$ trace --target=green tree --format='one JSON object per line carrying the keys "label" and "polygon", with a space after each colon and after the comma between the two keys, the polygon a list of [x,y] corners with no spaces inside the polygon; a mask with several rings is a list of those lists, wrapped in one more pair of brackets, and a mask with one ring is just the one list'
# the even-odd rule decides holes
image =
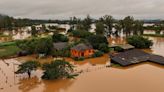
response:
{"label": "green tree", "polygon": [[14,73],[18,74],[27,73],[30,79],[31,75],[31,72],[37,70],[37,69],[40,65],[41,64],[36,61],[28,61],[24,63],[23,62],[20,66],[19,64],[18,70]]}
{"label": "green tree", "polygon": [[104,35],[105,29],[105,27],[103,23],[101,22],[97,22],[96,25],[96,30],[95,30],[97,35]]}
{"label": "green tree", "polygon": [[94,49],[98,49],[100,44],[104,44],[102,43],[108,44],[108,42],[105,36],[99,35],[92,35],[86,38],[91,45],[92,45]]}
{"label": "green tree", "polygon": [[109,15],[107,15],[103,16],[101,19],[100,17],[100,21],[102,21],[105,25],[107,29],[107,34],[110,35],[111,35],[114,22],[114,18],[113,17]]}
{"label": "green tree", "polygon": [[122,26],[122,21],[120,20],[118,21],[117,21],[115,25],[114,26],[114,27],[116,31],[115,32],[115,36],[119,36],[120,32],[121,34]]}
{"label": "green tree", "polygon": [[32,26],[31,29],[31,35],[33,36],[37,36],[37,32],[38,33],[35,26]]}
{"label": "green tree", "polygon": [[90,16],[91,15],[87,15],[87,17],[82,21],[82,25],[83,29],[89,31],[90,27],[91,29],[92,20]]}
{"label": "green tree", "polygon": [[52,63],[47,63],[43,65],[43,70],[45,70],[43,75],[42,78],[48,80],[58,79],[69,78],[73,78],[74,74],[73,73],[74,69],[73,68],[74,66],[68,62],[67,62],[63,60],[57,60],[55,61],[50,62]]}
{"label": "green tree", "polygon": [[133,30],[134,18],[130,16],[128,16],[124,18],[123,23],[123,32],[127,35],[125,36],[130,36],[130,35]]}
{"label": "green tree", "polygon": [[133,30],[133,34],[136,35],[142,35],[144,31],[143,26],[144,23],[142,21],[136,20],[135,22],[134,20]]}
{"label": "green tree", "polygon": [[100,43],[98,50],[103,51],[101,52],[108,53],[109,52],[109,48],[107,44],[103,43],[101,45]]}

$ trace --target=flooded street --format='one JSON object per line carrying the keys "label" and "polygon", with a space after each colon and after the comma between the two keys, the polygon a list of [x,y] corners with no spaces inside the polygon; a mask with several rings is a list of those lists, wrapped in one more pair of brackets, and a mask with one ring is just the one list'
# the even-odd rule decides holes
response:
{"label": "flooded street", "polygon": [[[112,67],[108,68],[104,66],[110,63],[110,59],[109,59],[107,54],[102,57],[98,58],[90,59],[80,62],[74,62],[71,58],[67,58],[65,59],[75,65],[77,69],[83,69],[84,71],[83,73],[79,75],[76,79],[66,80],[59,80],[49,81],[41,80],[40,77],[42,75],[42,71],[38,70],[34,73],[35,72],[32,73],[33,77],[34,78],[28,79],[26,74],[20,75],[14,75],[13,71],[15,71],[18,64],[23,60],[34,59],[31,57],[24,57],[15,59],[11,59],[3,61],[1,59],[0,66],[0,74],[1,72],[0,79],[0,92],[163,92],[164,90],[164,71],[164,66],[159,65],[151,63],[145,63],[137,65],[124,68]],[[150,37],[151,41],[152,39],[154,43],[151,50],[147,50],[147,51],[160,55],[164,56],[164,38]],[[126,43],[124,39],[123,38],[119,38],[117,39],[109,39],[109,41],[113,44],[122,43],[120,44]],[[40,60],[47,63],[53,59],[48,58],[50,59]]]}

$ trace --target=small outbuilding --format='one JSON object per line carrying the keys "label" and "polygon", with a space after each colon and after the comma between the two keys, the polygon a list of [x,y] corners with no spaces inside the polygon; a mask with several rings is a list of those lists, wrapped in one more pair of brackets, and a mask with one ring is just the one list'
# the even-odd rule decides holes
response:
{"label": "small outbuilding", "polygon": [[90,44],[86,44],[83,43],[79,44],[71,48],[71,53],[72,57],[89,57],[93,55],[94,54],[94,50],[92,46]]}

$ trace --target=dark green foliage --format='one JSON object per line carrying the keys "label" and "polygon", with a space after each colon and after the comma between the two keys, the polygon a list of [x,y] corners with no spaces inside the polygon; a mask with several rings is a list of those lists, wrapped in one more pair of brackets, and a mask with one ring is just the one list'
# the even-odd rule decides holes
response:
{"label": "dark green foliage", "polygon": [[103,56],[104,53],[100,51],[96,51],[93,55],[92,57],[99,57]]}
{"label": "dark green foliage", "polygon": [[114,50],[118,52],[124,51],[123,50],[121,47],[117,46],[117,48],[116,46]]}
{"label": "dark green foliage", "polygon": [[108,53],[109,52],[109,48],[107,44],[103,43],[101,45],[100,43],[98,50],[103,51],[101,52]]}
{"label": "dark green foliage", "polygon": [[74,57],[72,58],[76,61],[81,61],[85,60],[85,57]]}
{"label": "dark green foliage", "polygon": [[41,54],[47,54],[45,55],[51,54],[53,47],[53,43],[52,38],[48,38],[50,37],[46,38],[36,38],[29,40],[24,40],[18,41],[16,42],[18,47],[24,51],[27,51],[29,53],[34,54],[32,53]]}
{"label": "dark green foliage", "polygon": [[98,22],[97,24],[96,22],[96,30],[95,30],[97,35],[104,35],[105,29],[105,27],[103,23],[102,22]]}
{"label": "dark green foliage", "polygon": [[87,16],[82,22],[82,28],[80,29],[83,29],[87,31],[89,31],[90,27],[91,29],[92,20],[88,14]]}
{"label": "dark green foliage", "polygon": [[109,15],[107,15],[103,16],[101,19],[100,17],[100,21],[104,23],[106,28],[107,28],[106,34],[107,33],[109,36],[112,32],[112,30],[114,22],[114,18],[113,17]]}
{"label": "dark green foliage", "polygon": [[50,62],[52,63],[47,63],[43,65],[43,68],[45,71],[42,77],[44,79],[48,80],[59,79],[68,78],[72,78],[73,76],[73,70],[74,72],[73,68],[74,66],[68,62],[61,60],[58,60],[54,61]]}
{"label": "dark green foliage", "polygon": [[150,48],[151,45],[152,47],[153,43],[153,42],[147,38],[145,38],[141,36],[130,36],[132,37],[128,37],[127,40],[128,43],[136,47],[137,48]]}
{"label": "dark green foliage", "polygon": [[36,61],[28,61],[24,63],[23,63],[20,65],[19,65],[18,69],[15,73],[17,74],[28,73],[29,77],[30,77],[32,71],[35,71],[40,65],[41,64]]}
{"label": "dark green foliage", "polygon": [[55,57],[70,57],[71,55],[70,50],[61,50],[59,51],[53,51],[52,56]]}
{"label": "dark green foliage", "polygon": [[52,35],[53,41],[54,42],[68,42],[69,38],[68,40],[68,37],[61,34],[56,34],[54,33],[53,37]]}
{"label": "dark green foliage", "polygon": [[37,32],[38,33],[35,26],[32,26],[31,29],[31,35],[33,36],[37,36]]}
{"label": "dark green foliage", "polygon": [[104,44],[102,43],[107,44],[108,44],[108,42],[105,36],[99,35],[92,35],[88,37],[87,38],[87,39],[91,45],[92,45],[94,49],[98,49],[100,44]]}
{"label": "dark green foliage", "polygon": [[85,38],[91,35],[93,35],[93,34],[87,31],[83,30],[75,30],[71,32],[74,37]]}

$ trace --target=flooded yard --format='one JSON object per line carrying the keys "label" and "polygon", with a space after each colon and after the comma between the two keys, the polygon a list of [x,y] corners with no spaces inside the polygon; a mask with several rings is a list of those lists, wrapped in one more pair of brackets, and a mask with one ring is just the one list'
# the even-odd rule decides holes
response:
{"label": "flooded yard", "polygon": [[[48,81],[42,80],[41,81],[40,76],[42,76],[42,71],[38,70],[34,73],[32,73],[33,78],[29,79],[28,79],[26,74],[20,75],[15,75],[14,72],[16,69],[19,63],[24,61],[25,60],[35,59],[35,56],[31,56],[12,59],[2,61],[1,59],[0,64],[0,74],[1,72],[0,79],[0,92],[54,92],[163,92],[164,88],[163,86],[164,84],[164,66],[159,65],[152,63],[144,63],[137,65],[124,68],[113,67],[107,68],[106,65],[110,64],[110,59],[109,59],[107,54],[103,56],[103,57],[91,59],[87,59],[84,61],[80,62],[76,62],[69,58],[64,58],[68,61],[75,65],[77,70],[81,70],[85,71],[76,78],[77,79],[65,80],[60,80]],[[160,55],[164,56],[164,38],[150,37],[151,41],[152,39],[154,43],[151,50],[145,50],[159,55]],[[123,38],[111,39],[110,37],[109,41],[113,43],[111,44],[126,43],[124,39]],[[54,59],[50,57],[47,59],[39,59],[40,62],[49,62],[53,60]]]}

